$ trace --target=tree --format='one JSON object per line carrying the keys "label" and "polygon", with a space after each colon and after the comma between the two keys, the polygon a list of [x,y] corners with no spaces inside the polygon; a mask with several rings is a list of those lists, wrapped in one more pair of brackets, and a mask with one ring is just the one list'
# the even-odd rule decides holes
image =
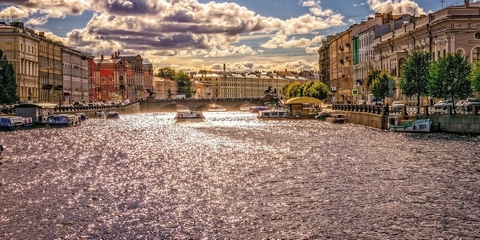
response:
{"label": "tree", "polygon": [[170,67],[163,67],[158,70],[158,77],[166,78],[171,79],[173,79],[174,76],[176,76],[176,71]]}
{"label": "tree", "polygon": [[193,93],[191,86],[192,86],[189,76],[183,72],[179,72],[175,77],[174,75],[172,79],[177,82],[178,86],[178,93],[183,94],[184,94],[186,98],[191,98],[191,97]]}
{"label": "tree", "polygon": [[476,92],[480,92],[480,62],[477,61],[474,66],[472,70],[471,79],[473,88]]}
{"label": "tree", "polygon": [[19,100],[16,90],[17,90],[17,86],[16,81],[14,69],[11,63],[8,62],[6,57],[0,49],[0,104],[8,104],[13,103]]}
{"label": "tree", "polygon": [[370,89],[373,82],[378,76],[381,72],[381,71],[375,68],[370,68],[368,73],[365,78],[363,83],[363,87],[364,87],[366,91],[370,91],[372,89]]}
{"label": "tree", "polygon": [[316,98],[322,100],[326,99],[329,91],[329,89],[327,85],[320,81],[311,81],[314,83],[310,85],[310,87],[304,90],[304,96],[307,96]]}
{"label": "tree", "polygon": [[302,84],[300,88],[300,96],[306,96],[308,95],[307,92],[310,87],[314,84],[314,83],[313,79],[312,81],[309,81]]}
{"label": "tree", "polygon": [[436,98],[447,99],[451,99],[453,103],[456,98],[466,98],[474,94],[473,93],[472,84],[470,80],[470,76],[472,68],[470,63],[461,54],[457,53],[453,54],[449,53],[447,55],[432,63],[429,68],[428,89],[430,95]]}
{"label": "tree", "polygon": [[[402,76],[399,83],[399,87],[404,95],[409,98],[415,96],[417,97],[417,106],[420,106],[420,97],[428,95],[428,87],[427,89],[428,82],[430,61],[431,57],[429,53],[421,51],[414,51],[412,55],[408,57],[404,65],[403,64]],[[417,109],[418,111],[421,109]]]}
{"label": "tree", "polygon": [[284,94],[287,99],[295,97],[300,97],[301,95],[301,83],[296,81],[297,82],[295,82],[288,84],[284,90]]}
{"label": "tree", "polygon": [[392,80],[392,77],[387,72],[383,71],[381,71],[376,77],[371,84],[370,89],[370,90],[375,97],[384,99],[385,97],[389,95],[389,80]]}

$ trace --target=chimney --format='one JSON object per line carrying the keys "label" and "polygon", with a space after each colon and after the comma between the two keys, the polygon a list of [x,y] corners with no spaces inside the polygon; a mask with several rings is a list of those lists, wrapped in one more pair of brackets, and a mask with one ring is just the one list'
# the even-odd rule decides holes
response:
{"label": "chimney", "polygon": [[469,0],[464,0],[465,4],[465,7],[468,8],[469,8]]}
{"label": "chimney", "polygon": [[104,55],[102,53],[101,58],[102,63],[104,59]]}
{"label": "chimney", "polygon": [[112,59],[114,59],[114,55],[112,53],[111,58]]}
{"label": "chimney", "polygon": [[117,56],[118,52],[114,52],[114,57],[117,58],[118,54]]}
{"label": "chimney", "polygon": [[117,50],[118,54],[119,57],[120,55],[120,50]]}
{"label": "chimney", "polygon": [[223,64],[223,70],[225,74],[226,71],[226,64]]}

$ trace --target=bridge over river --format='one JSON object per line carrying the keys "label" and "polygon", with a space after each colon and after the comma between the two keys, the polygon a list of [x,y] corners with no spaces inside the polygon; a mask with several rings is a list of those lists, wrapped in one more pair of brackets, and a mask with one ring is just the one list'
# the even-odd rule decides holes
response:
{"label": "bridge over river", "polygon": [[242,98],[208,99],[158,99],[148,98],[145,100],[140,102],[140,108],[144,111],[153,112],[151,111],[165,112],[176,111],[179,109],[185,109],[187,108],[194,111],[206,111],[210,108],[217,106],[223,107],[228,111],[239,111],[243,108],[260,105],[263,106],[265,102],[271,100],[263,96],[263,98]]}

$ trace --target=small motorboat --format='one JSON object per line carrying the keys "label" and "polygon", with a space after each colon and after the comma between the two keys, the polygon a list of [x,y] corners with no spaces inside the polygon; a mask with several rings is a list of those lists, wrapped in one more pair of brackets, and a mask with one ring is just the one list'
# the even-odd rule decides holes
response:
{"label": "small motorboat", "polygon": [[119,119],[120,117],[120,116],[118,112],[108,112],[106,116],[107,119]]}
{"label": "small motorboat", "polygon": [[194,111],[179,111],[174,118],[175,121],[178,122],[203,122],[205,119],[205,117],[202,112]]}
{"label": "small motorboat", "polygon": [[57,126],[74,126],[80,124],[80,120],[79,119],[76,115],[63,114],[60,114],[56,115],[51,115],[47,117],[44,124],[50,127]]}
{"label": "small motorboat", "polygon": [[430,119],[417,119],[413,120],[407,119],[401,119],[401,117],[396,116],[394,117],[389,117],[388,122],[388,129],[395,132],[430,132],[431,126],[432,124]]}

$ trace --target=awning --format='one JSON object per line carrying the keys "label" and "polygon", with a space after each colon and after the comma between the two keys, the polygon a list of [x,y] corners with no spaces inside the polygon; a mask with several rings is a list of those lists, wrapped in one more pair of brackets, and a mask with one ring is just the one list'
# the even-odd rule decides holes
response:
{"label": "awning", "polygon": [[287,100],[285,104],[297,104],[308,103],[321,104],[322,102],[322,101],[316,98],[310,97],[295,97],[297,98],[292,98]]}
{"label": "awning", "polygon": [[68,92],[64,92],[63,95],[68,96],[72,95]]}

